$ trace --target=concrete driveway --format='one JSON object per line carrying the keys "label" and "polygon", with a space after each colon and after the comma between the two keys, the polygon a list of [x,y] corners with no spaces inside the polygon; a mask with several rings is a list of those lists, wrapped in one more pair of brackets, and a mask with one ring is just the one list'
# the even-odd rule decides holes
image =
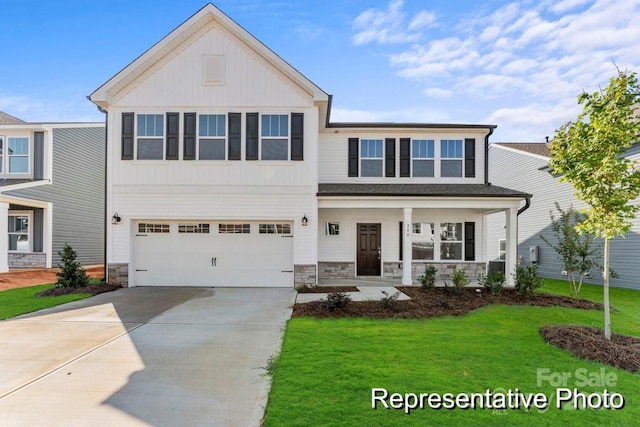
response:
{"label": "concrete driveway", "polygon": [[96,296],[0,323],[0,413],[3,426],[47,425],[56,426],[116,425],[121,426],[259,426],[265,406],[269,385],[264,369],[270,356],[279,352],[285,324],[291,314],[291,306],[295,292],[291,289],[256,288],[130,288]]}

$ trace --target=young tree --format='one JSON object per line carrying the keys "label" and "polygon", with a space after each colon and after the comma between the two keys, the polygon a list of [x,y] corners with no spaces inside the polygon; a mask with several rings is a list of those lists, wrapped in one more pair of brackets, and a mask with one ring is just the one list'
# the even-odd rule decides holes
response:
{"label": "young tree", "polygon": [[89,280],[85,270],[76,259],[78,255],[66,241],[62,250],[58,251],[58,254],[61,258],[60,271],[56,273],[57,276],[56,287],[68,287],[77,288],[86,286],[88,284]]}
{"label": "young tree", "polygon": [[[601,247],[595,243],[595,236],[588,232],[579,233],[575,227],[586,219],[586,214],[582,213],[571,207],[564,211],[556,201],[555,205],[559,215],[557,219],[551,211],[551,228],[555,237],[555,241],[551,241],[543,235],[539,235],[541,239],[556,251],[564,266],[570,286],[571,296],[575,298],[579,296],[584,277],[590,273],[592,269],[600,266],[596,259],[601,253]],[[576,282],[576,273],[579,278]]]}
{"label": "young tree", "polygon": [[611,339],[611,328],[609,298],[609,241],[617,236],[623,236],[630,229],[638,207],[629,203],[640,195],[640,173],[637,163],[624,157],[623,153],[637,141],[640,134],[640,122],[636,113],[640,99],[640,88],[635,72],[618,71],[618,75],[611,78],[607,87],[591,94],[584,92],[578,96],[578,103],[584,107],[576,122],[569,122],[557,130],[550,148],[551,156],[550,167],[557,173],[562,174],[561,180],[571,183],[575,190],[575,196],[589,206],[586,219],[577,226],[579,232],[589,232],[604,239],[603,281],[604,285],[604,334],[607,339]]}

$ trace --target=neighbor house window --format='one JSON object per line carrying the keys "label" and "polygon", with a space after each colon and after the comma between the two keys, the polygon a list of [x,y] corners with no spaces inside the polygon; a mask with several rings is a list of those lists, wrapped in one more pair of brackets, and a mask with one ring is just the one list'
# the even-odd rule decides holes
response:
{"label": "neighbor house window", "polygon": [[434,223],[420,223],[413,223],[412,227],[413,231],[412,240],[412,258],[415,260],[434,260],[434,244],[435,240],[434,231]]}
{"label": "neighbor house window", "polygon": [[434,177],[434,140],[412,140],[412,175],[415,177]]}
{"label": "neighbor house window", "polygon": [[261,160],[288,160],[289,146],[289,115],[270,115],[266,114],[261,116]]}
{"label": "neighbor house window", "polygon": [[462,140],[441,140],[441,151],[440,155],[441,159],[441,177],[462,177]]}
{"label": "neighbor house window", "polygon": [[164,116],[161,114],[139,114],[137,117],[137,159],[142,160],[164,160]]}
{"label": "neighbor house window", "polygon": [[226,160],[226,116],[222,114],[210,115],[199,115],[198,130],[199,139],[198,140],[198,160]]}
{"label": "neighbor house window", "polygon": [[9,173],[23,174],[29,173],[29,137],[9,137],[7,140],[8,170]]}
{"label": "neighbor house window", "polygon": [[334,236],[336,236],[340,234],[340,226],[339,222],[326,222],[325,225],[325,235]]}
{"label": "neighbor house window", "polygon": [[375,139],[371,140],[367,139],[361,139],[360,144],[361,172],[359,176],[366,177],[383,177],[383,141],[380,139]]}
{"label": "neighbor house window", "polygon": [[499,239],[498,243],[499,247],[499,260],[500,260],[504,261],[506,257],[506,239]]}
{"label": "neighbor house window", "polygon": [[440,258],[443,260],[462,260],[463,258],[462,252],[463,252],[463,223],[440,223]]}
{"label": "neighbor house window", "polygon": [[30,244],[30,213],[10,213],[8,216],[8,251],[29,252],[31,251]]}

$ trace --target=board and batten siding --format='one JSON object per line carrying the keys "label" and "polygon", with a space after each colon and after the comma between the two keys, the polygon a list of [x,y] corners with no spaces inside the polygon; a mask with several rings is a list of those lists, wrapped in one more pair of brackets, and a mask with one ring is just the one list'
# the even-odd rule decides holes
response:
{"label": "board and batten siding", "polygon": [[[561,208],[565,210],[572,206],[580,210],[585,205],[573,197],[573,187],[565,182],[561,182],[546,171],[538,169],[547,166],[548,161],[528,154],[491,146],[489,152],[489,177],[492,184],[516,189],[534,195],[531,199],[531,206],[518,217],[518,255],[522,257],[522,265],[530,265],[529,250],[532,246],[538,246],[538,270],[540,276],[559,279],[567,279],[561,273],[564,268],[555,251],[540,238],[541,234],[551,241],[555,241],[551,227],[550,211],[558,217],[555,202],[559,203]],[[636,218],[631,231],[624,238],[617,238],[612,241],[610,258],[611,266],[618,274],[619,278],[610,280],[613,286],[640,289],[640,265],[637,261],[637,257],[640,252],[640,219]],[[488,226],[488,251],[490,260],[498,258],[498,240],[504,237],[505,217],[503,213],[489,215]],[[602,283],[601,272],[594,270],[592,277],[585,281],[592,283]]]}
{"label": "board and batten siding", "polygon": [[77,260],[83,265],[100,264],[104,263],[104,225],[105,129],[104,125],[95,127],[61,128],[52,128],[53,140],[52,185],[48,185],[8,192],[9,195],[53,203],[52,246],[53,251],[52,258],[53,267],[61,261],[57,253],[62,248],[65,242],[69,243],[78,254]]}
{"label": "board and batten siding", "polygon": [[[400,257],[399,222],[404,220],[403,209],[340,209],[327,208],[319,210],[318,235],[319,244],[318,257],[318,262],[356,262],[356,245],[357,239],[356,232],[358,223],[381,223],[382,243],[381,253],[383,262],[398,262]],[[441,222],[475,222],[475,249],[476,261],[484,261],[484,246],[482,234],[484,215],[463,209],[456,210],[434,209],[413,209],[412,218],[413,223],[421,222],[433,223],[437,233]],[[339,235],[325,235],[325,222],[339,222],[340,226]]]}
{"label": "board and batten siding", "polygon": [[[377,183],[484,183],[484,152],[486,129],[475,131],[467,129],[408,129],[400,131],[394,128],[384,129],[340,129],[331,128],[321,131],[319,138],[319,167],[318,174],[320,183],[344,183],[348,182]],[[395,177],[348,177],[348,142],[349,138],[386,140],[384,139],[391,138],[395,139]],[[440,139],[457,139],[463,141],[463,155],[462,160],[464,164],[464,141],[468,138],[475,138],[475,178],[443,178],[438,176],[439,167]],[[400,177],[400,138],[434,140],[435,162],[435,176],[430,178],[424,177]],[[384,143],[383,145],[383,161],[384,159]]]}

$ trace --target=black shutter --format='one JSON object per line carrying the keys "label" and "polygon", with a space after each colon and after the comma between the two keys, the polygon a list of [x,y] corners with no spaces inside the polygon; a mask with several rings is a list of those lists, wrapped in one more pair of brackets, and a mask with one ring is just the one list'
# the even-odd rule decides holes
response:
{"label": "black shutter", "polygon": [[464,222],[464,243],[465,257],[465,261],[475,261],[475,222]]}
{"label": "black shutter", "polygon": [[465,160],[465,177],[470,178],[475,177],[475,139],[465,139],[465,148],[464,152]]}
{"label": "black shutter", "polygon": [[359,138],[348,138],[348,177],[358,177],[358,150]]}
{"label": "black shutter", "polygon": [[400,247],[399,254],[399,260],[402,261],[403,259],[403,221],[400,221],[399,224],[399,249]]}
{"label": "black shutter", "polygon": [[304,113],[291,113],[291,160],[301,161],[303,160],[304,142]]}
{"label": "black shutter", "polygon": [[228,127],[229,131],[228,140],[228,160],[241,160],[241,113],[228,113]]}
{"label": "black shutter", "polygon": [[395,138],[385,138],[385,177],[396,177],[395,168]]}
{"label": "black shutter", "polygon": [[246,113],[246,160],[258,160],[258,113]]}
{"label": "black shutter", "polygon": [[166,113],[167,124],[166,125],[166,160],[179,160],[179,113]]}
{"label": "black shutter", "polygon": [[409,138],[400,138],[400,177],[410,177],[410,165],[411,161],[410,140]]}
{"label": "black shutter", "polygon": [[184,113],[184,145],[183,160],[196,160],[196,113]]}
{"label": "black shutter", "polygon": [[134,113],[122,113],[122,131],[121,154],[121,160],[133,160],[134,133]]}

